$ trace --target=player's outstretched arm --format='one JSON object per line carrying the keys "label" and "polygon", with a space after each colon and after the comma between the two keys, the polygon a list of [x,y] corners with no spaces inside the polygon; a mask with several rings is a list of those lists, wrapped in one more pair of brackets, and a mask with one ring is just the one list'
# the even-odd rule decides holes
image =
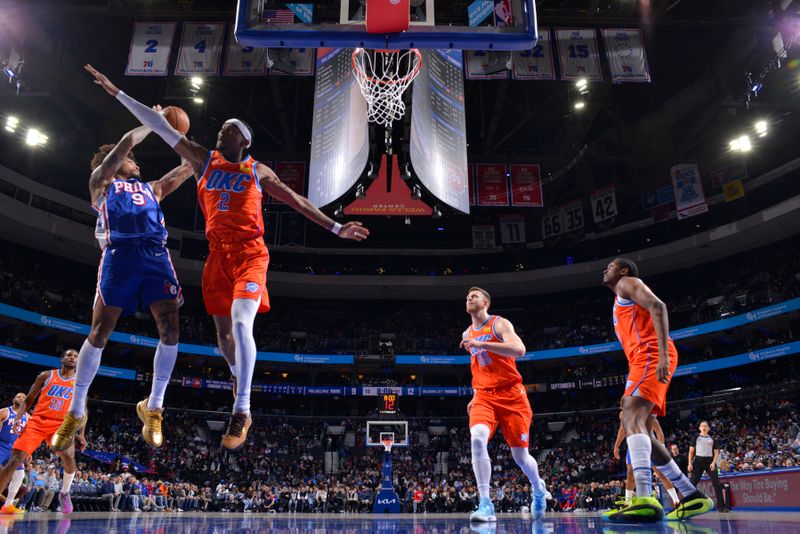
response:
{"label": "player's outstretched arm", "polygon": [[100,165],[92,173],[90,177],[89,184],[90,193],[93,203],[113,180],[125,159],[133,148],[144,140],[151,131],[147,126],[140,126],[126,133],[108,154]]}
{"label": "player's outstretched arm", "polygon": [[17,414],[17,416],[13,426],[14,432],[18,434],[20,430],[18,427],[21,420],[22,415],[29,411],[42,389],[50,374],[50,371],[42,371],[37,377],[26,396],[25,400]]}
{"label": "player's outstretched arm", "polygon": [[192,165],[184,161],[182,164],[170,171],[158,180],[149,183],[154,192],[159,202],[161,201],[178,188],[190,177],[194,175],[194,169]]}
{"label": "player's outstretched arm", "polygon": [[665,383],[669,381],[669,358],[668,351],[669,329],[668,312],[666,306],[641,279],[627,276],[619,280],[616,287],[617,294],[623,298],[632,300],[649,311],[652,319],[658,342],[659,361],[656,370],[658,380]]}
{"label": "player's outstretched arm", "polygon": [[102,87],[109,95],[113,96],[123,104],[143,125],[148,127],[159,136],[194,167],[197,173],[201,172],[207,158],[208,150],[200,145],[188,140],[179,132],[173,128],[159,110],[152,109],[134,99],[117,88],[106,76],[87,64],[83,67],[95,78],[94,82]]}
{"label": "player's outstretched arm", "polygon": [[504,318],[500,317],[495,323],[494,328],[495,332],[502,342],[496,342],[478,341],[474,339],[463,339],[460,346],[468,351],[473,347],[481,350],[485,350],[499,355],[513,357],[517,358],[525,355],[526,351],[525,345],[516,333],[512,324]]}
{"label": "player's outstretched arm", "polygon": [[343,225],[336,223],[312,204],[307,198],[296,193],[283,183],[270,167],[262,163],[258,163],[256,171],[261,184],[262,188],[275,198],[283,202],[312,221],[342,238],[362,241],[369,236],[369,230],[358,221],[352,221]]}

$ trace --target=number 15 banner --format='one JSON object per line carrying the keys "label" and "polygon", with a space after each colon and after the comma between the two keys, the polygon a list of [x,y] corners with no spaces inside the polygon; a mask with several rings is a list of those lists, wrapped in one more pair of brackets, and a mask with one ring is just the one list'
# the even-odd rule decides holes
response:
{"label": "number 15 banner", "polygon": [[561,78],[565,80],[576,80],[584,78],[590,81],[601,81],[602,79],[595,29],[591,28],[556,28],[556,38],[561,70]]}
{"label": "number 15 banner", "polygon": [[175,74],[184,76],[205,75],[215,76],[218,74],[223,40],[226,23],[184,23],[181,44]]}
{"label": "number 15 banner", "polygon": [[168,65],[176,24],[171,22],[167,23],[161,22],[137,22],[134,26],[134,30],[125,75],[132,76],[167,76]]}
{"label": "number 15 banner", "polygon": [[642,32],[638,29],[627,29],[605,28],[602,31],[613,83],[628,82],[647,82],[651,81],[643,40]]}

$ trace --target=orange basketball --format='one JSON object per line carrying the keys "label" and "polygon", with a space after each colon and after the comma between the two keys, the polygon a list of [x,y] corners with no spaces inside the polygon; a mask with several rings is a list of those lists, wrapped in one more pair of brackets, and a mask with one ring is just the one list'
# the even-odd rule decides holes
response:
{"label": "orange basketball", "polygon": [[170,125],[182,134],[186,134],[190,127],[190,121],[186,112],[181,108],[174,106],[168,106],[162,110],[162,115],[166,118]]}

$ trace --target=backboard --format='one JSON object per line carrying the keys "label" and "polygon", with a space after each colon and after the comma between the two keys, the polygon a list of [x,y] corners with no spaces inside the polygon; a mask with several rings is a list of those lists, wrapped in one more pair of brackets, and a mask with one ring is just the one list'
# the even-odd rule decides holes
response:
{"label": "backboard", "polygon": [[394,440],[393,447],[408,447],[408,421],[367,421],[366,438],[366,445],[369,447],[383,447],[382,438],[391,434]]}
{"label": "backboard", "polygon": [[473,50],[531,50],[538,38],[534,0],[506,0],[502,2],[466,0],[411,0],[409,30],[391,34],[367,34],[364,20],[366,0],[313,0],[300,4],[271,0],[238,0],[235,35],[240,45],[266,48],[335,48],[399,49],[418,48]]}

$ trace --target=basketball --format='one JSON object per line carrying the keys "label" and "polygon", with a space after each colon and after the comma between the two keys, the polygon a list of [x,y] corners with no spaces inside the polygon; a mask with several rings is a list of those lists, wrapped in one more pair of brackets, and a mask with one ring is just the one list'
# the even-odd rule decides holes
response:
{"label": "basketball", "polygon": [[186,112],[181,108],[174,106],[168,106],[162,110],[162,115],[166,118],[170,125],[181,133],[186,134],[190,127],[190,121]]}

